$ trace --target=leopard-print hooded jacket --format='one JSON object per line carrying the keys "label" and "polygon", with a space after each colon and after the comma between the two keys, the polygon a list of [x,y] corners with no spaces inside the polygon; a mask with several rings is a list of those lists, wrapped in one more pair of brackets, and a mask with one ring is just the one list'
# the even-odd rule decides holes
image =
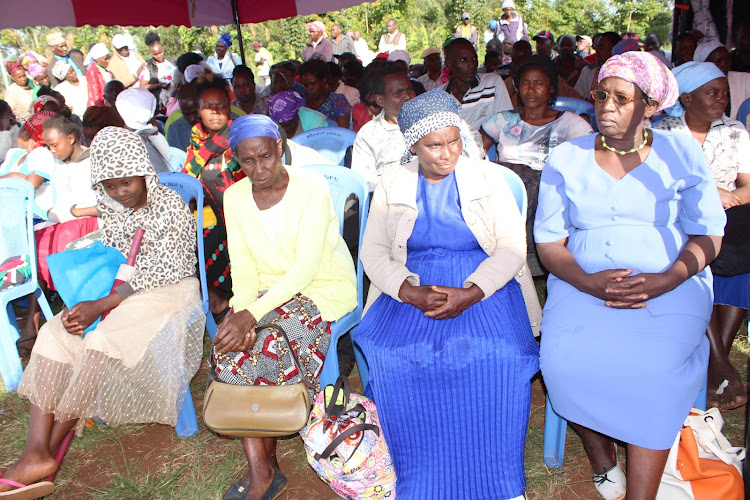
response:
{"label": "leopard-print hooded jacket", "polygon": [[[145,233],[135,264],[135,271],[131,279],[116,290],[125,298],[135,293],[166,285],[178,283],[183,278],[194,275],[196,271],[196,222],[182,198],[174,191],[160,184],[141,139],[135,134],[122,128],[106,127],[97,133],[90,149],[92,189],[96,192],[104,236],[103,244],[116,248],[127,256],[137,227],[143,228]],[[135,210],[126,208],[108,196],[101,184],[104,180],[134,176],[145,176],[147,191],[147,206]]]}

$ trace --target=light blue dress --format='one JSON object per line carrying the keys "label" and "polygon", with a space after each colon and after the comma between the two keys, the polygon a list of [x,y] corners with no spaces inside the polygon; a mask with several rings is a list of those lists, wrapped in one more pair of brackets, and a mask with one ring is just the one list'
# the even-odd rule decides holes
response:
{"label": "light blue dress", "polygon": [[[712,277],[707,268],[668,293],[647,301],[646,309],[614,309],[604,306],[604,301],[580,291],[551,274],[548,280],[548,296],[542,322],[541,369],[553,408],[564,418],[625,442],[651,449],[669,449],[699,391],[705,387],[709,347],[705,332],[712,310]],[[663,272],[675,261],[690,235],[722,235],[726,219],[712,176],[698,142],[684,135],[653,130],[654,141],[646,160],[618,181],[599,167],[594,158],[595,134],[561,144],[552,152],[542,174],[535,225],[536,243],[554,242],[568,237],[567,247],[587,274],[617,268],[633,268],[633,274]]]}

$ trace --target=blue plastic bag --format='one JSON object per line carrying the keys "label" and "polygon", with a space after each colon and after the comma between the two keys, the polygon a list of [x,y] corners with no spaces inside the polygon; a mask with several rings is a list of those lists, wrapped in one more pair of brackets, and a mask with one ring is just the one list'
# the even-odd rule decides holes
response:
{"label": "blue plastic bag", "polygon": [[[125,263],[126,259],[117,249],[110,247],[105,247],[101,241],[97,241],[90,246],[82,249],[69,250],[49,255],[46,259],[53,283],[65,305],[70,309],[80,302],[100,299],[110,294],[116,275],[121,264]],[[84,330],[84,335],[97,327],[100,320],[98,317],[95,322]]]}

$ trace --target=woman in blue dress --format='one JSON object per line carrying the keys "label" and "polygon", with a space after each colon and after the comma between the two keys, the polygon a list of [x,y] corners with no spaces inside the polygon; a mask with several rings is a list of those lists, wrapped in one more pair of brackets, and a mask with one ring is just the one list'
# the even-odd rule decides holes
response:
{"label": "woman in blue dress", "polygon": [[524,264],[526,252],[524,222],[499,166],[463,157],[456,101],[442,90],[433,90],[405,103],[397,118],[408,148],[401,165],[385,171],[374,194],[361,254],[364,267],[372,282],[365,316],[353,339],[365,354],[371,372],[367,392],[377,403],[384,434],[392,453],[397,477],[397,497],[402,499],[453,498],[492,499],[521,499],[525,489],[523,454],[530,404],[530,379],[538,371],[538,354],[520,288],[514,278]]}
{"label": "woman in blue dress", "polygon": [[[705,267],[717,256],[726,219],[708,165],[697,141],[680,134],[645,129],[644,119],[676,102],[677,84],[671,72],[649,53],[629,52],[610,58],[601,69],[598,89],[592,92],[600,134],[585,136],[562,144],[552,152],[542,174],[535,228],[539,257],[551,272],[542,325],[541,368],[553,408],[579,432],[593,469],[596,488],[605,499],[654,499],[670,448],[700,390],[705,388],[709,348],[705,332],[712,309],[711,274]],[[617,461],[613,438],[628,443],[627,479]]]}

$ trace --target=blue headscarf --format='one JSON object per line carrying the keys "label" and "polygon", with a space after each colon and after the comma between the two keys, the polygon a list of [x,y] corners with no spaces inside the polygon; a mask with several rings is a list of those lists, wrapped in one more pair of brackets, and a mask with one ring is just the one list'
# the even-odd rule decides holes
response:
{"label": "blue headscarf", "polygon": [[227,49],[232,46],[232,42],[231,37],[229,34],[223,33],[219,38],[217,42],[223,42],[225,46]]}
{"label": "blue headscarf", "polygon": [[[677,81],[679,89],[679,94],[690,93],[711,81],[718,78],[725,78],[726,76],[715,64],[707,62],[701,62],[689,61],[673,69],[672,71]],[[668,115],[674,117],[680,117],[685,113],[678,97],[677,102],[671,107],[664,110]]]}
{"label": "blue headscarf", "polygon": [[234,152],[241,142],[247,139],[257,137],[267,137],[274,140],[280,139],[281,135],[275,122],[265,115],[253,114],[242,116],[234,120],[230,128],[229,137],[229,143],[230,147]]}

